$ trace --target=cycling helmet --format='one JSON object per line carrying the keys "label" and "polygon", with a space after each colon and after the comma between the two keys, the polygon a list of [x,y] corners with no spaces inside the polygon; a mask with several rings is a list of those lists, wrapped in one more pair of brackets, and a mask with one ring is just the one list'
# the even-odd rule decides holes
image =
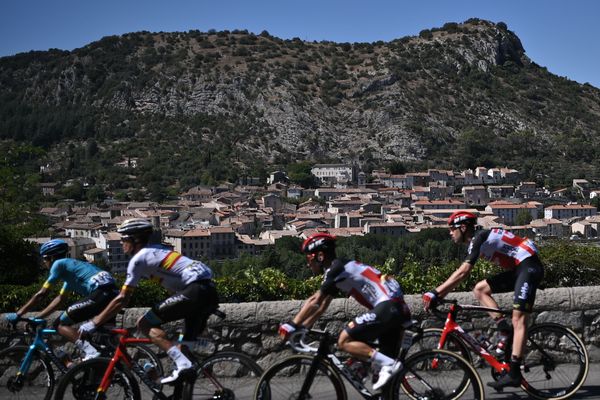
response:
{"label": "cycling helmet", "polygon": [[120,233],[123,239],[134,239],[142,237],[149,237],[153,230],[153,225],[147,220],[139,218],[133,218],[125,221],[117,228],[117,232]]}
{"label": "cycling helmet", "polygon": [[52,256],[66,254],[69,248],[68,244],[64,240],[58,239],[53,239],[43,244],[40,248],[40,256],[44,257],[47,256]]}
{"label": "cycling helmet", "polygon": [[459,227],[460,225],[475,226],[477,220],[477,216],[471,212],[463,211],[456,211],[449,217],[448,221],[448,225],[452,227]]}
{"label": "cycling helmet", "polygon": [[319,251],[322,251],[326,253],[332,253],[335,249],[335,236],[329,234],[324,232],[318,232],[313,234],[306,238],[301,247],[301,252],[308,254],[313,254]]}

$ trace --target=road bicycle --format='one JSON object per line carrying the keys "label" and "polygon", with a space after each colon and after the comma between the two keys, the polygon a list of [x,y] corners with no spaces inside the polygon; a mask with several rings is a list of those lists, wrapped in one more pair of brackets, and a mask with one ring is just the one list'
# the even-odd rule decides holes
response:
{"label": "road bicycle", "polygon": [[134,360],[128,350],[133,347],[151,343],[150,338],[141,338],[131,337],[128,329],[111,329],[110,333],[118,336],[119,341],[112,358],[100,357],[82,362],[70,368],[57,385],[55,400],[70,399],[84,400],[123,399],[131,399],[138,400],[142,398],[139,384],[135,376],[150,390],[153,399],[164,400],[191,400],[195,377],[195,371],[191,369],[180,375],[180,379],[174,382],[174,389],[172,395],[167,395],[163,390],[163,386],[146,373],[144,366]]}
{"label": "road bicycle", "polygon": [[[51,399],[56,381],[69,371],[64,358],[60,357],[49,339],[57,335],[56,329],[46,328],[46,320],[38,318],[21,318],[13,323],[13,329],[18,322],[25,322],[26,330],[33,338],[30,345],[14,345],[0,351],[0,398],[5,399],[11,398],[16,399]],[[134,360],[139,363],[159,362],[153,352],[142,346],[136,346]],[[100,350],[101,354],[106,352],[109,345],[101,340],[93,340],[94,345]],[[71,359],[75,360],[72,354]]]}
{"label": "road bicycle", "polygon": [[[179,387],[176,385],[173,395],[168,397],[174,399],[180,398],[185,399],[193,395],[193,399],[251,399],[257,382],[263,371],[256,362],[244,354],[232,351],[216,351],[216,345],[209,355],[196,353],[194,349],[181,348],[194,364],[194,370],[193,379],[189,379]],[[106,382],[102,379],[110,365],[109,360],[91,365],[83,363],[75,367],[76,372],[69,372],[57,390],[57,400],[62,390],[61,385],[73,387],[72,391],[65,387],[64,392],[76,391],[77,395],[69,398],[87,398],[100,386],[107,387],[111,393],[110,398],[136,399],[140,390],[136,389],[136,385],[130,384],[131,376],[127,376],[127,372],[122,372],[123,365],[127,366],[125,347],[129,348],[137,343],[149,343],[149,339],[133,339],[122,336],[128,331],[117,331],[120,336],[117,352],[121,354],[112,358],[121,358],[121,362],[115,362],[112,371],[117,368],[118,378],[113,388],[107,386]],[[156,378],[162,375],[162,367],[159,372],[152,369],[152,374],[143,369],[143,364],[139,363],[131,368],[134,373],[153,394],[155,399],[161,399],[166,394],[162,393],[161,385],[156,382]],[[171,360],[164,352],[159,352],[154,356],[161,359]],[[225,318],[225,314],[216,309],[211,312],[221,318]],[[76,383],[66,383],[72,376]],[[201,338],[198,343],[206,344],[205,339]]]}
{"label": "road bicycle", "polygon": [[[401,369],[382,389],[382,393],[374,393],[369,386],[378,379],[374,370],[371,382],[356,376],[336,354],[334,350],[337,338],[328,332],[313,329],[295,331],[290,337],[288,342],[296,352],[303,353],[290,356],[274,364],[264,372],[256,388],[255,399],[264,400],[297,399],[327,399],[346,400],[347,394],[343,379],[347,380],[364,399],[418,399],[423,400],[448,399],[484,399],[484,392],[480,378],[472,366],[458,354],[444,350],[431,349],[422,351],[405,358],[409,343],[412,339],[412,332],[405,333],[402,349],[398,359],[403,362]],[[316,338],[319,346],[313,347],[305,342]]]}
{"label": "road bicycle", "polygon": [[[254,390],[259,379],[263,372],[262,368],[250,357],[242,353],[234,351],[219,351],[217,345],[209,339],[201,337],[191,346],[183,349],[184,353],[190,358],[195,366],[197,378],[195,382],[193,393],[194,399],[227,399],[248,400],[253,398]],[[225,313],[215,308],[211,313],[222,319],[226,317]],[[166,352],[161,351],[157,354],[159,358],[171,361]],[[178,339],[182,340],[182,334]]]}
{"label": "road bicycle", "polygon": [[[557,323],[546,322],[531,325],[527,331],[527,337],[521,369],[523,377],[521,388],[530,396],[537,399],[566,399],[574,395],[584,383],[589,370],[589,358],[584,343],[573,330]],[[491,368],[492,378],[497,380],[510,369],[509,362],[511,355],[512,336],[508,338],[505,354],[497,359],[492,353],[493,347],[482,346],[481,342],[463,329],[457,321],[458,314],[463,311],[479,311],[500,313],[507,316],[512,315],[511,311],[475,305],[459,304],[457,300],[441,299],[437,303],[450,305],[447,314],[432,306],[431,311],[439,318],[446,321],[443,328],[425,328],[415,344],[415,350],[429,348],[447,349],[456,352],[475,365],[488,364]],[[471,357],[471,351],[475,354],[476,358]]]}

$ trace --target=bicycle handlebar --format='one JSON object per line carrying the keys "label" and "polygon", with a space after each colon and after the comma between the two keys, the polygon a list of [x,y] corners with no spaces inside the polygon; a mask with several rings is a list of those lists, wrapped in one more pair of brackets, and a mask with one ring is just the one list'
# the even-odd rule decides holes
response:
{"label": "bicycle handlebar", "polygon": [[325,331],[316,330],[310,329],[299,329],[290,334],[287,342],[292,348],[294,350],[301,353],[315,353],[318,351],[318,347],[313,347],[306,343],[305,342],[306,334],[310,333],[322,335],[328,335],[329,333]]}

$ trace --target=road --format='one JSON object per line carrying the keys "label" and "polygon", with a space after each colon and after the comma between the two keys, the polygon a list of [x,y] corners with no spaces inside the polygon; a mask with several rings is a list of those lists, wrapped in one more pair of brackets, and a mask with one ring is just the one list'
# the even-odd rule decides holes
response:
{"label": "road", "polygon": [[[590,365],[590,369],[586,381],[583,386],[575,396],[570,399],[600,400],[600,363],[594,363]],[[489,369],[480,369],[478,370],[486,390],[485,399],[504,400],[514,400],[529,399],[528,395],[520,388],[506,388],[503,393],[497,393],[494,389],[487,387],[487,383],[492,381],[491,374],[489,373]],[[348,384],[346,384],[349,399],[356,400],[363,398]]]}

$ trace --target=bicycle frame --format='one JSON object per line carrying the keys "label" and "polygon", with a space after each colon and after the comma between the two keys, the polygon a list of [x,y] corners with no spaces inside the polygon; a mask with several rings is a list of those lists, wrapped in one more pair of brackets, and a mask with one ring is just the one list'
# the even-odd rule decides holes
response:
{"label": "bicycle frame", "polygon": [[43,319],[38,318],[32,319],[23,319],[20,319],[32,325],[35,329],[36,333],[33,341],[28,350],[18,371],[17,376],[25,376],[28,372],[33,360],[35,352],[39,351],[47,356],[62,374],[67,373],[67,368],[55,354],[52,348],[44,339],[48,336],[57,334],[57,329],[49,329],[45,328],[47,322]]}
{"label": "bicycle frame", "polygon": [[456,317],[460,309],[467,309],[476,311],[499,312],[505,314],[507,313],[502,310],[482,306],[470,305],[459,305],[449,300],[450,307],[438,345],[438,349],[443,349],[446,343],[447,338],[450,333],[453,333],[462,339],[464,343],[468,345],[470,349],[486,361],[493,369],[499,373],[508,372],[510,368],[509,364],[498,360],[484,348],[479,343],[475,338],[463,330],[461,326],[456,321]]}
{"label": "bicycle frame", "polygon": [[[143,370],[141,366],[131,360],[126,348],[128,344],[152,344],[150,338],[133,338],[129,337],[129,331],[125,329],[111,329],[111,333],[119,335],[119,342],[114,354],[105,372],[97,392],[96,399],[101,399],[105,398],[105,394],[111,383],[114,369],[116,368],[118,363],[122,363],[136,374],[140,379],[154,394],[157,399],[166,400],[171,397],[166,395],[161,391],[161,385],[153,381]],[[179,391],[182,385],[176,385],[175,390]]]}

